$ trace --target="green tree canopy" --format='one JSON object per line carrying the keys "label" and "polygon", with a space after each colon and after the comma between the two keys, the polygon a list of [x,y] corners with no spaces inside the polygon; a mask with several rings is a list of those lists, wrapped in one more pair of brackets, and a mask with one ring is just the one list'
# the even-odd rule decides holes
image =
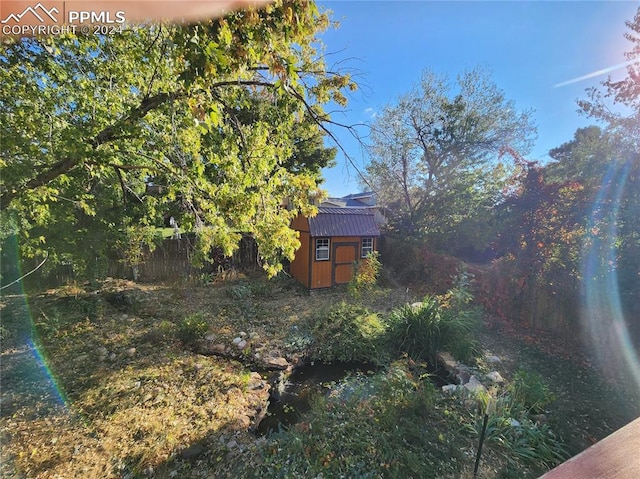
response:
{"label": "green tree canopy", "polygon": [[[119,34],[104,36],[67,36],[10,40],[0,46],[0,98],[1,150],[0,205],[4,231],[19,233],[23,255],[36,256],[48,252],[50,258],[71,261],[81,267],[118,242],[132,246],[131,259],[141,243],[148,242],[168,211],[178,212],[181,225],[196,230],[203,255],[214,245],[221,246],[227,255],[236,248],[241,231],[255,236],[266,268],[272,274],[280,268],[280,259],[292,256],[299,243],[289,223],[296,212],[313,213],[307,196],[318,189],[319,171],[334,155],[322,147],[322,124],[330,119],[322,107],[329,101],[344,103],[343,89],[356,87],[348,75],[327,70],[317,35],[330,25],[329,17],[308,0],[281,0],[260,9],[248,9],[196,25],[155,25],[128,29]],[[162,194],[147,194],[149,182],[161,185]],[[288,198],[294,210],[281,209],[282,199]]]}
{"label": "green tree canopy", "polygon": [[406,235],[423,238],[448,231],[448,238],[442,237],[439,242],[445,245],[458,225],[494,205],[505,183],[508,170],[497,162],[500,151],[506,147],[527,151],[535,131],[528,112],[518,112],[513,102],[506,99],[485,70],[476,69],[460,74],[455,83],[428,70],[424,72],[420,82],[413,90],[400,98],[397,104],[387,106],[373,124],[371,135],[370,162],[366,171],[366,181],[378,193],[381,204],[389,209],[392,227]]}

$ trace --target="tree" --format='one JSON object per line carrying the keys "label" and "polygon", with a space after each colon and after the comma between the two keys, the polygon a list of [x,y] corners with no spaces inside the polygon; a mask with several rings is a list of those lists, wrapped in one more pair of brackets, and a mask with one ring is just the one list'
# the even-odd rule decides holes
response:
{"label": "tree", "polygon": [[[168,211],[178,211],[181,226],[197,231],[199,250],[204,256],[214,244],[229,254],[236,248],[241,231],[255,236],[266,268],[272,275],[280,268],[281,258],[291,258],[298,244],[296,233],[288,227],[295,213],[313,214],[308,195],[318,189],[319,169],[333,156],[320,145],[325,123],[331,121],[322,106],[331,100],[344,103],[343,89],[356,87],[348,75],[327,70],[315,35],[330,26],[328,16],[307,0],[281,0],[260,9],[246,9],[208,22],[185,26],[156,25],[129,29],[113,36],[63,36],[52,38],[11,40],[0,46],[0,122],[2,126],[0,204],[3,223],[21,236],[21,254],[35,257],[48,252],[50,259],[72,261],[78,266],[91,264],[117,242],[135,247],[149,242]],[[284,197],[290,200],[292,211],[280,207]],[[151,182],[163,193],[148,194]]]}
{"label": "tree", "polygon": [[[589,217],[592,227],[592,233],[584,247],[584,289],[590,323],[595,340],[611,334],[614,329],[621,336],[625,330],[624,317],[637,319],[640,305],[640,279],[637,274],[640,267],[640,229],[638,222],[640,211],[640,7],[632,20],[625,22],[629,30],[624,37],[632,43],[631,49],[625,55],[628,61],[625,77],[617,82],[609,77],[600,88],[587,89],[587,98],[578,102],[582,113],[604,124],[603,136],[607,141],[610,153],[597,160],[603,165],[600,183],[595,183],[595,191]],[[640,337],[640,323],[628,321],[627,327],[635,334],[636,338]],[[609,346],[620,349],[620,345],[613,342]]]}
{"label": "tree", "polygon": [[640,7],[633,20],[625,22],[630,31],[623,36],[633,44],[632,50],[624,54],[628,62],[626,69],[627,75],[623,80],[616,81],[609,77],[606,81],[602,82],[603,90],[594,87],[587,89],[587,99],[579,100],[578,104],[582,113],[605,124],[608,133],[615,136],[626,143],[630,153],[637,153],[640,149]]}
{"label": "tree", "polygon": [[369,164],[366,171],[366,181],[377,191],[381,203],[390,210],[392,227],[403,234],[423,239],[442,230],[455,230],[459,224],[494,204],[505,183],[508,171],[496,162],[499,152],[506,146],[524,151],[528,150],[534,131],[529,112],[517,112],[512,101],[507,100],[483,69],[476,69],[459,74],[455,86],[446,78],[437,76],[428,69],[423,73],[420,84],[401,98],[396,105],[387,106],[372,126]]}

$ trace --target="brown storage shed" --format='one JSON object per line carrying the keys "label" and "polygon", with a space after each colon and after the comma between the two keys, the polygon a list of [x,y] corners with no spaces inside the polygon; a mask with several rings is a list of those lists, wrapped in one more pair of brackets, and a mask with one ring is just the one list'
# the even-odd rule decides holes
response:
{"label": "brown storage shed", "polygon": [[292,227],[300,232],[300,246],[290,268],[291,275],[310,289],[328,288],[340,284],[348,283],[352,279],[354,263],[377,250],[380,233],[371,210],[358,208],[320,207],[316,216],[311,219],[300,215],[294,219]]}

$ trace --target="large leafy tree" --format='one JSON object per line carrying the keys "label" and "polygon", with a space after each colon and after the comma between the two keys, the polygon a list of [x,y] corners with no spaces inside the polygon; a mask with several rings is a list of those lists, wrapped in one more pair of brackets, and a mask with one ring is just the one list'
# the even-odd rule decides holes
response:
{"label": "large leafy tree", "polygon": [[[271,274],[279,270],[281,258],[292,256],[298,244],[296,233],[289,228],[291,217],[298,211],[313,213],[308,194],[318,189],[319,170],[333,155],[322,147],[323,122],[330,121],[322,106],[329,101],[344,102],[343,89],[356,87],[347,75],[327,70],[316,36],[330,25],[329,17],[308,0],[281,0],[257,10],[251,8],[196,25],[157,25],[133,28],[111,36],[65,36],[42,39],[28,38],[10,40],[0,46],[0,97],[1,151],[0,204],[4,233],[19,233],[23,256],[49,254],[50,258],[88,265],[116,243],[128,245],[128,257],[134,264],[141,244],[148,243],[168,211],[179,215],[181,225],[196,230],[202,254],[216,244],[229,254],[237,245],[241,231],[255,235],[266,268]],[[151,183],[161,185],[160,194],[147,194]],[[284,198],[289,198],[292,211],[280,207]]]}
{"label": "large leafy tree", "polygon": [[500,151],[507,147],[527,152],[534,132],[529,112],[518,112],[513,102],[506,99],[485,70],[476,69],[460,74],[455,83],[430,71],[425,71],[419,84],[394,105],[387,106],[373,124],[371,136],[370,161],[366,171],[366,182],[374,188],[391,219],[391,227],[403,234],[421,239],[438,237],[437,243],[447,244],[460,225],[484,212],[496,203],[508,175],[508,169],[497,161]]}

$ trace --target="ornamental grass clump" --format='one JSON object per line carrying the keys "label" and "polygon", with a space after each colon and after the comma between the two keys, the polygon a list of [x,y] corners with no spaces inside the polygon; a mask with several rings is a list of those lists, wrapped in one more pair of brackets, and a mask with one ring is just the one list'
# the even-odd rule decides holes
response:
{"label": "ornamental grass clump", "polygon": [[450,351],[458,359],[467,360],[474,356],[477,347],[473,332],[478,328],[479,316],[475,314],[469,314],[464,310],[443,307],[438,299],[434,297],[427,297],[419,304],[412,306],[405,306],[393,311],[389,318],[389,339],[394,351],[408,354],[412,359],[434,361],[437,353],[444,350]]}
{"label": "ornamental grass clump", "polygon": [[[488,413],[488,419],[485,434],[485,441],[487,445],[506,459],[510,469],[518,470],[525,466],[539,473],[543,472],[568,459],[568,454],[561,440],[548,424],[538,422],[531,417],[532,410],[523,400],[522,396],[513,393],[511,388],[507,388],[494,401],[494,405]],[[463,419],[463,431],[468,435],[475,438],[480,437],[484,415],[476,411],[469,414],[469,418]]]}
{"label": "ornamental grass clump", "polygon": [[478,347],[474,333],[479,329],[482,312],[480,308],[473,304],[474,297],[471,291],[472,275],[461,269],[454,281],[454,285],[446,294],[439,296],[428,296],[420,303],[405,306],[393,311],[389,318],[389,339],[391,347],[395,352],[408,354],[412,359],[434,361],[438,351],[450,351],[458,360],[467,361],[475,357]]}

